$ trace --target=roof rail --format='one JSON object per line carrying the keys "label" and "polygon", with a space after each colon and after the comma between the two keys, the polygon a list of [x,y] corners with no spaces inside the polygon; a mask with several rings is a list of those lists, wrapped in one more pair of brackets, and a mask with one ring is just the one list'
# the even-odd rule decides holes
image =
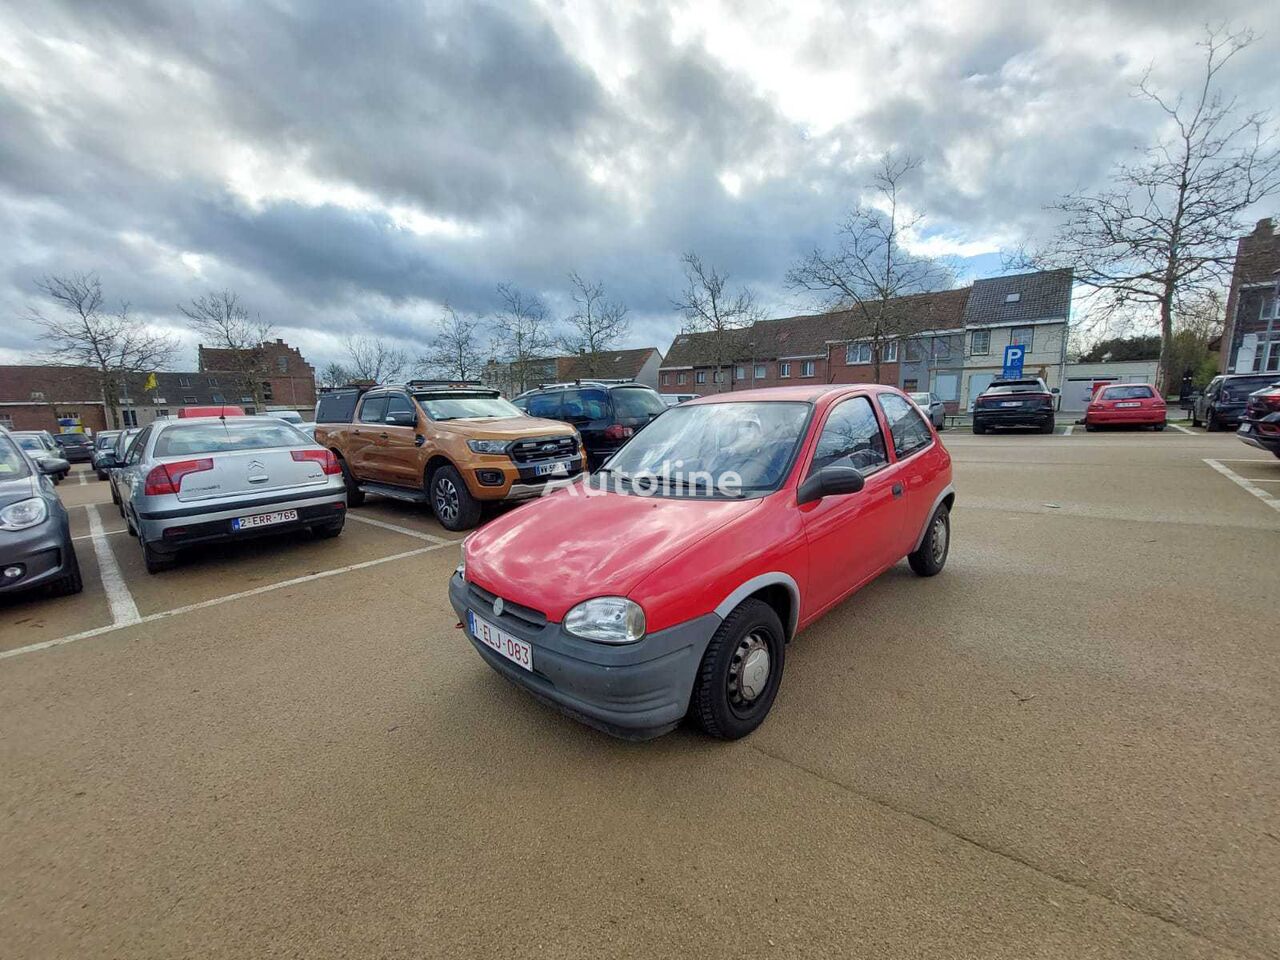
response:
{"label": "roof rail", "polygon": [[481,388],[485,385],[479,380],[443,379],[415,379],[406,382],[405,386],[410,389],[449,388]]}
{"label": "roof rail", "polygon": [[538,385],[537,389],[567,388],[585,385],[604,386],[615,385],[635,382],[633,378],[580,378],[572,381],[544,383]]}

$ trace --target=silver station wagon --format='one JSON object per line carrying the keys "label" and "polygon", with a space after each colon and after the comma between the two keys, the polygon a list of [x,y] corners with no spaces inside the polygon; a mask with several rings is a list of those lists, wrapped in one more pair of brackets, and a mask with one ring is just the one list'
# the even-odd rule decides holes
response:
{"label": "silver station wagon", "polygon": [[130,447],[117,477],[122,510],[131,533],[138,537],[149,574],[171,566],[180,548],[216,541],[224,541],[306,528],[321,538],[340,534],[346,514],[346,493],[339,465],[334,455],[286,422],[272,418],[240,416],[159,421],[143,429]]}

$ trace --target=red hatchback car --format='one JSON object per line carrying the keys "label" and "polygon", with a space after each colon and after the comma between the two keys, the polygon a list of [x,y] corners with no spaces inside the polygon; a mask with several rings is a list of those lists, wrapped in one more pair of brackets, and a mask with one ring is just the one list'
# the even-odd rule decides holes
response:
{"label": "red hatchback car", "polygon": [[1166,424],[1166,402],[1151,384],[1119,384],[1105,386],[1097,392],[1088,405],[1085,416],[1086,430],[1092,431],[1102,426],[1150,426],[1159,431],[1164,429]]}
{"label": "red hatchback car", "polygon": [[939,573],[948,557],[953,494],[950,456],[916,406],[897,389],[870,385],[753,390],[699,399],[669,409],[633,437],[595,474],[494,520],[465,541],[464,560],[450,582],[450,599],[473,646],[493,669],[576,718],[617,735],[640,740],[661,735],[689,715],[711,735],[732,740],[752,732],[770,711],[781,680],[787,643],[804,627],[904,557],[922,577]]}

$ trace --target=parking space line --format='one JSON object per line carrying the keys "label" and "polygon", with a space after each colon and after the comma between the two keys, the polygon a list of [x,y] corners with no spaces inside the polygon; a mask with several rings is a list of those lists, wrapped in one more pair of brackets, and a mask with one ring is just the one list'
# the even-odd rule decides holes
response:
{"label": "parking space line", "polygon": [[1205,458],[1204,462],[1268,505],[1273,509],[1280,513],[1280,499],[1274,498],[1264,490],[1258,487],[1248,479],[1241,476],[1219,461]]}
{"label": "parking space line", "polygon": [[[93,534],[86,535],[74,536],[70,539],[74,541],[92,540],[94,538]],[[125,530],[121,529],[122,530],[104,531],[102,532],[104,536],[110,536],[122,534],[126,532]]]}
{"label": "parking space line", "polygon": [[175,616],[301,584],[416,556],[452,545],[456,541],[445,541],[389,556],[306,575],[240,592],[171,609],[140,617],[130,623],[118,623],[6,651],[0,651],[0,660],[41,651],[82,640],[94,638],[130,626],[145,624]]}
{"label": "parking space line", "polygon": [[1176,430],[1189,435],[1195,435],[1193,431],[1178,424],[1168,422],[1167,426],[1172,429]]}
{"label": "parking space line", "polygon": [[1065,436],[1071,436],[1073,432],[1074,428],[1074,424],[1070,424],[1065,427],[1063,434]]}
{"label": "parking space line", "polygon": [[123,574],[107,540],[97,506],[93,505],[87,512],[90,531],[100,576],[107,598],[113,622],[116,627],[139,621],[139,610],[125,582]]}
{"label": "parking space line", "polygon": [[359,515],[348,510],[347,518],[353,520],[380,528],[437,544],[443,544],[458,542],[387,522]]}

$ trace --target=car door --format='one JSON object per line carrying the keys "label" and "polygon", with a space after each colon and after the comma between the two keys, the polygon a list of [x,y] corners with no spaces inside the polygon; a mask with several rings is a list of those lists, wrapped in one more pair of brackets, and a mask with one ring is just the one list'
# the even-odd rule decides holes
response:
{"label": "car door", "polygon": [[809,570],[806,607],[815,614],[829,607],[901,557],[906,502],[905,489],[898,476],[898,467],[889,458],[884,429],[868,396],[856,395],[837,402],[829,411],[821,427],[817,443],[804,477],[827,465],[852,466],[863,474],[866,486],[857,493],[826,498],[799,506],[809,549]]}
{"label": "car door", "polygon": [[145,482],[144,454],[153,430],[147,426],[130,442],[117,485],[117,490],[122,502],[122,509],[127,511],[135,493],[139,491]]}
{"label": "car door", "polygon": [[928,519],[927,514],[933,507],[938,466],[922,455],[936,441],[934,434],[914,406],[899,395],[887,392],[878,393],[877,401],[889,432],[897,478],[904,490],[905,507],[903,517],[902,535],[895,552],[894,561],[904,556],[914,548],[914,540]]}
{"label": "car door", "polygon": [[351,428],[351,437],[348,446],[348,463],[358,478],[378,482],[390,482],[383,475],[378,459],[378,451],[375,444],[384,429],[387,398],[385,394],[366,394],[362,399],[356,419]]}
{"label": "car door", "polygon": [[417,408],[413,401],[405,394],[397,392],[388,395],[383,428],[377,438],[378,460],[388,482],[407,487],[421,487],[424,481],[418,467],[418,447]]}

